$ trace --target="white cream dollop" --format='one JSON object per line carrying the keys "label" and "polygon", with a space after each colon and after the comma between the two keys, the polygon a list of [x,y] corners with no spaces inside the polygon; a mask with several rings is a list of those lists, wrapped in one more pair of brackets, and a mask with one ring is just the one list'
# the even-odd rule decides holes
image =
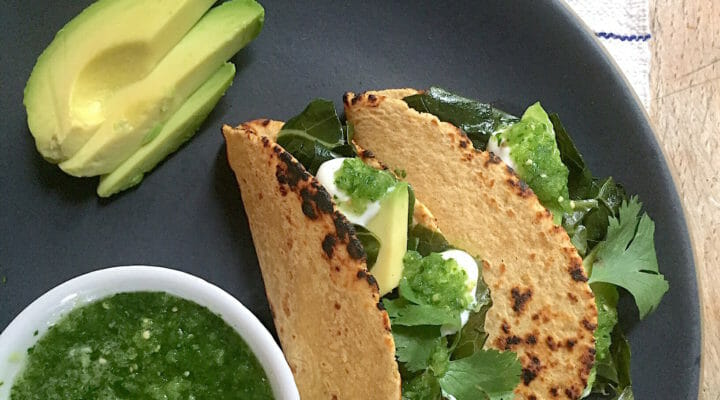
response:
{"label": "white cream dollop", "polygon": [[501,138],[498,144],[497,135],[500,132],[495,132],[488,142],[487,146],[487,150],[493,153],[501,159],[506,165],[510,166],[513,170],[517,170],[517,166],[510,156],[510,147],[505,140]]}
{"label": "white cream dollop", "polygon": [[[470,311],[475,307],[476,303],[477,283],[479,275],[479,271],[477,263],[473,257],[465,251],[454,249],[440,253],[441,257],[445,260],[451,259],[455,260],[459,267],[465,271],[467,276],[466,281],[466,285],[467,293],[471,295],[473,301],[469,304],[467,309],[461,313],[461,327],[465,325],[469,319]],[[448,326],[441,326],[441,334],[444,336],[456,333],[458,329]]]}
{"label": "white cream dollop", "polygon": [[335,199],[338,206],[342,212],[351,223],[362,226],[367,228],[368,223],[375,217],[380,210],[380,201],[369,202],[365,210],[362,214],[356,214],[348,207],[343,206],[343,202],[350,200],[350,196],[335,185],[335,175],[342,167],[343,163],[347,158],[336,158],[327,161],[321,164],[315,176],[318,181],[329,193]]}

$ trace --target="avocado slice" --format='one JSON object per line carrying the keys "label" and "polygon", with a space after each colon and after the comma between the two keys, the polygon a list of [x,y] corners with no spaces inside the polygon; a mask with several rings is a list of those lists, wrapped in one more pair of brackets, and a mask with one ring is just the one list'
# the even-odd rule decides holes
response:
{"label": "avocado slice", "polygon": [[403,259],[407,249],[408,209],[408,184],[404,182],[399,182],[392,191],[385,196],[381,201],[379,213],[367,224],[367,229],[378,237],[380,247],[376,261],[370,271],[378,283],[380,296],[385,295],[397,287],[402,276],[403,266]]}
{"label": "avocado slice", "polygon": [[100,197],[108,197],[114,194],[132,187],[140,183],[145,173],[151,170],[168,155],[175,151],[185,142],[191,138],[231,84],[235,74],[235,66],[231,63],[225,63],[219,70],[194,93],[187,100],[160,129],[156,130],[157,136],[153,138],[134,153],[114,170],[110,173],[101,177],[97,192]]}
{"label": "avocado slice", "polygon": [[157,64],[182,38],[213,4],[214,0],[151,1],[141,0],[100,0],[90,6],[63,27],[37,60],[25,88],[24,103],[27,111],[29,128],[34,137],[38,151],[50,162],[60,162],[72,156],[95,132],[106,117],[108,102],[119,89],[147,76]]}
{"label": "avocado slice", "polygon": [[85,145],[69,159],[59,164],[62,170],[73,176],[92,176],[110,173],[142,146],[144,139],[178,109],[193,92],[199,87],[225,62],[259,34],[264,21],[264,9],[253,0],[230,0],[210,10],[167,55],[145,79],[124,89],[114,97],[108,107],[112,111],[107,119]]}

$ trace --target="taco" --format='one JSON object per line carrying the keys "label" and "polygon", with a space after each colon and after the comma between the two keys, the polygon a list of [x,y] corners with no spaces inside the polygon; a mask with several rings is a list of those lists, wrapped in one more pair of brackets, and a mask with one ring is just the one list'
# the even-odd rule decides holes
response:
{"label": "taco", "polygon": [[[417,92],[407,89],[344,96],[349,124],[343,127],[330,101],[314,101],[301,114],[285,123],[258,119],[235,127],[223,126],[229,161],[238,179],[277,333],[301,394],[305,399],[508,399],[579,398],[587,384],[595,353],[593,332],[597,324],[597,311],[580,258],[564,230],[553,223],[553,214],[540,204],[536,195],[499,158],[490,153],[473,150],[470,140],[452,125],[392,102]],[[412,131],[412,137],[392,133]]]}

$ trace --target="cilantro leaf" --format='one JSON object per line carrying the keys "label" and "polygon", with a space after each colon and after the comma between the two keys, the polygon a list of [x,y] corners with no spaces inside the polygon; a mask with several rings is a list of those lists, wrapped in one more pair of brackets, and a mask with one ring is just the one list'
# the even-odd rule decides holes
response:
{"label": "cilantro leaf", "polygon": [[396,356],[399,362],[405,363],[405,368],[411,372],[420,371],[426,369],[430,363],[430,359],[438,345],[443,341],[446,348],[447,343],[441,336],[439,326],[418,326],[414,327],[398,326],[393,326],[392,333],[394,338],[396,350]]}
{"label": "cilantro leaf", "polygon": [[641,320],[657,307],[662,297],[669,287],[667,282],[658,270],[658,265],[653,242],[654,222],[645,214],[638,218],[642,206],[636,197],[632,197],[629,202],[623,202],[619,210],[619,218],[610,217],[606,240],[597,245],[594,255],[589,255],[586,259],[587,266],[591,268],[589,283],[603,282],[613,284],[624,288],[629,291],[635,299]]}
{"label": "cilantro leaf", "polygon": [[440,386],[438,380],[429,370],[412,378],[402,380],[402,400],[438,400],[442,399]]}
{"label": "cilantro leaf", "polygon": [[448,325],[460,327],[460,312],[445,307],[438,307],[430,305],[422,305],[412,304],[403,299],[391,300],[387,298],[383,300],[383,304],[390,318],[392,326],[398,325],[407,326],[430,325]]}
{"label": "cilantro leaf", "polygon": [[513,399],[513,391],[520,381],[521,365],[514,352],[501,352],[494,350],[483,350],[475,353],[471,356],[450,362],[447,372],[439,379],[441,387],[444,393],[451,395],[457,400],[474,400],[478,399],[503,400]]}

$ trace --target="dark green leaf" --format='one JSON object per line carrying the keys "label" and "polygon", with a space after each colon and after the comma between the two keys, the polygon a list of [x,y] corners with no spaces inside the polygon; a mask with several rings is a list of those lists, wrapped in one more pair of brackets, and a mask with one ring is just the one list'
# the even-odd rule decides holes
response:
{"label": "dark green leaf", "polygon": [[634,395],[632,391],[632,387],[630,386],[626,386],[622,392],[616,397],[615,396],[614,400],[634,400]]}
{"label": "dark green leaf", "polygon": [[617,215],[620,204],[626,199],[625,190],[610,177],[604,180],[595,180],[592,184],[593,197],[588,199],[575,199],[570,202],[572,211],[564,214],[562,224],[580,254],[584,256],[598,243],[606,237],[609,217]]}
{"label": "dark green leaf", "polygon": [[[410,230],[413,223],[414,213],[415,206],[416,200],[413,188],[409,183],[407,187],[408,189],[408,229]],[[408,243],[410,243],[410,241],[408,238]]]}
{"label": "dark green leaf", "polygon": [[420,224],[416,224],[409,229],[408,236],[408,250],[417,251],[421,256],[425,257],[432,253],[439,253],[450,249],[450,245],[441,233],[432,230]]}
{"label": "dark green leaf", "polygon": [[593,178],[582,157],[561,122],[557,114],[554,113],[549,115],[556,136],[556,140],[560,153],[562,161],[568,168],[569,172],[568,179],[568,186],[569,194],[571,199],[581,199],[594,197],[593,188]]}
{"label": "dark green leaf", "polygon": [[613,332],[612,342],[610,350],[617,373],[618,381],[618,385],[621,390],[631,386],[630,364],[631,354],[629,343],[620,328],[617,325],[616,328]]}
{"label": "dark green leaf", "polygon": [[488,335],[484,329],[486,313],[492,304],[489,290],[480,273],[478,278],[476,296],[476,304],[475,311],[471,312],[467,323],[461,330],[456,341],[455,349],[452,354],[452,359],[458,359],[467,357],[478,351],[482,350]]}
{"label": "dark green leaf", "polygon": [[357,237],[362,244],[366,254],[367,258],[367,265],[368,269],[372,268],[376,262],[380,247],[380,243],[378,237],[371,232],[365,228],[359,225],[354,225]]}
{"label": "dark green leaf", "polygon": [[488,104],[482,103],[456,95],[436,87],[433,87],[421,94],[410,96],[403,99],[410,107],[420,112],[425,112],[433,114],[443,121],[451,123],[464,131],[472,141],[475,148],[484,150],[492,133],[518,120],[516,117],[494,108]]}
{"label": "dark green leaf", "polygon": [[330,150],[319,142],[293,135],[286,135],[284,136],[278,136],[277,143],[296,158],[310,173],[315,174],[322,163],[335,158]]}
{"label": "dark green leaf", "polygon": [[277,141],[283,148],[294,156],[310,173],[315,174],[320,165],[324,162],[337,157],[354,157],[356,153],[354,147],[347,140],[348,135],[351,135],[351,130],[344,129],[338,117],[332,102],[326,100],[318,99],[310,103],[303,112],[285,123],[278,135]]}
{"label": "dark green leaf", "polygon": [[319,142],[328,148],[333,148],[345,144],[343,128],[335,109],[334,105],[331,101],[323,99],[315,99],[300,114],[288,120],[283,126],[278,137],[288,134],[294,134],[309,137]]}
{"label": "dark green leaf", "polygon": [[468,357],[449,362],[448,370],[440,379],[440,384],[443,391],[453,396],[458,400],[472,400],[488,398],[492,400],[510,400],[514,398],[513,391],[520,381],[521,365],[514,352],[501,352],[494,350],[481,350]]}

